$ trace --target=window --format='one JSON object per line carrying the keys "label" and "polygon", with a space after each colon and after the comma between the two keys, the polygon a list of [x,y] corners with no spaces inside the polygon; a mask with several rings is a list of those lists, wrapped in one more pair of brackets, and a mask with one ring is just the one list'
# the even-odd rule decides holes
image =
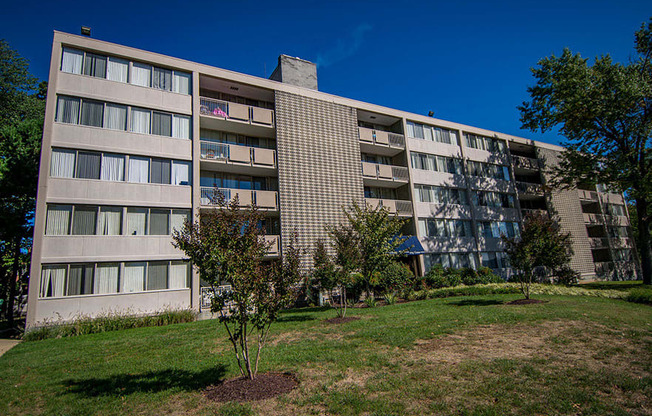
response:
{"label": "window", "polygon": [[67,286],[67,295],[69,296],[89,294],[93,293],[93,286],[94,264],[83,264],[79,265],[71,265],[69,270]]}
{"label": "window", "polygon": [[190,74],[181,72],[174,71],[174,92],[184,94],[190,94]]}
{"label": "window", "polygon": [[454,174],[462,174],[462,164],[461,159],[441,156],[432,155],[414,152],[411,152],[411,159],[412,167],[415,169],[429,170]]}
{"label": "window", "polygon": [[172,115],[158,112],[152,112],[152,129],[151,134],[155,135],[168,136],[168,137],[172,135]]}
{"label": "window", "polygon": [[118,293],[119,263],[98,263],[96,269],[95,277],[93,287],[93,294],[103,294]]}
{"label": "window", "polygon": [[501,193],[480,191],[476,191],[473,196],[473,201],[476,206],[483,206],[499,208],[515,208],[515,197],[511,194]]}
{"label": "window", "polygon": [[172,174],[171,183],[174,185],[191,185],[190,176],[190,172],[191,164],[190,162],[172,161]]}
{"label": "window", "polygon": [[474,253],[432,253],[424,255],[424,262],[426,273],[436,264],[440,264],[443,268],[461,268],[466,267],[473,268],[477,267]]}
{"label": "window", "polygon": [[483,221],[477,223],[478,231],[478,235],[485,238],[501,238],[503,235],[509,238],[517,237],[520,236],[520,230],[518,222],[495,222]]}
{"label": "window", "polygon": [[449,219],[421,219],[419,222],[419,231],[422,236],[433,237],[473,237],[472,231],[471,222],[467,220]]}
{"label": "window", "polygon": [[69,233],[70,225],[70,220],[72,212],[72,205],[48,205],[46,217],[46,226],[45,235],[66,235]]}
{"label": "window", "polygon": [[151,158],[151,170],[150,183],[166,184],[170,184],[171,162],[169,159],[163,159]]}
{"label": "window", "polygon": [[129,158],[129,182],[140,183],[149,183],[149,158],[145,158],[133,156]]}
{"label": "window", "polygon": [[502,153],[506,152],[506,145],[505,141],[498,139],[479,136],[472,134],[466,133],[464,134],[465,140],[465,145],[468,147],[477,149],[484,150],[494,153]]}
{"label": "window", "polygon": [[183,227],[185,222],[190,220],[190,210],[172,210],[170,220],[171,234],[175,229],[180,231]]}
{"label": "window", "polygon": [[136,133],[149,134],[150,132],[150,127],[151,111],[149,110],[138,108],[132,108],[131,113],[131,131]]}
{"label": "window", "polygon": [[107,79],[124,83],[127,83],[128,79],[128,72],[129,62],[125,60],[113,57],[109,57],[108,60],[107,75]]}
{"label": "window", "polygon": [[422,202],[430,202],[440,204],[451,204],[466,205],[468,202],[466,191],[462,189],[443,187],[423,185],[415,185],[415,200]]}
{"label": "window", "polygon": [[104,105],[102,102],[87,100],[82,100],[82,106],[81,119],[80,124],[83,125],[97,127],[103,127],[103,115]]}
{"label": "window", "polygon": [[407,123],[407,136],[413,138],[422,139],[448,144],[457,144],[457,134],[455,131],[432,126],[423,125],[409,121]]}
{"label": "window", "polygon": [[125,106],[115,104],[107,103],[105,108],[105,112],[104,127],[108,129],[126,131],[127,111],[127,107]]}
{"label": "window", "polygon": [[169,235],[169,230],[168,228],[169,224],[169,218],[170,210],[164,210],[150,209],[150,235]]}
{"label": "window", "polygon": [[166,289],[168,286],[168,262],[149,262],[148,266],[147,281],[147,290],[157,290]]}
{"label": "window", "polygon": [[165,69],[154,67],[152,72],[153,76],[152,77],[152,87],[155,88],[170,91],[172,90],[172,71]]}
{"label": "window", "polygon": [[40,290],[40,297],[59,297],[64,296],[65,290],[66,266],[42,266],[42,272]]}
{"label": "window", "polygon": [[106,78],[107,56],[98,55],[91,53],[86,52],[85,56],[84,63],[84,75],[88,75],[101,78]]}
{"label": "window", "polygon": [[91,152],[85,152],[79,151],[77,155],[76,178],[93,179],[100,179],[100,169],[101,153]]}
{"label": "window", "polygon": [[122,211],[123,211],[121,207],[101,207],[99,214],[98,230],[97,235],[121,235],[122,217]]}
{"label": "window", "polygon": [[147,229],[147,220],[148,210],[144,208],[128,208],[127,213],[127,235],[146,235]]}
{"label": "window", "polygon": [[140,292],[144,290],[144,283],[146,278],[147,262],[131,262],[129,263],[125,263],[125,275],[122,284],[122,292],[127,293]]}
{"label": "window", "polygon": [[58,96],[57,99],[57,108],[55,120],[58,122],[73,124],[79,124],[80,104],[80,99],[72,97]]}
{"label": "window", "polygon": [[188,262],[182,261],[172,261],[170,264],[169,289],[180,289],[189,287],[190,265]]}
{"label": "window", "polygon": [[190,134],[190,117],[186,116],[174,115],[173,120],[173,137],[177,138],[186,139],[190,139],[191,135]]}
{"label": "window", "polygon": [[75,206],[73,213],[73,218],[72,235],[94,235],[96,231],[97,216],[98,206]]}
{"label": "window", "polygon": [[51,159],[50,173],[52,177],[70,178],[74,178],[74,173],[76,152],[73,150],[53,149]]}
{"label": "window", "polygon": [[81,74],[84,52],[82,51],[70,48],[64,47],[62,56],[61,71],[74,74]]}
{"label": "window", "polygon": [[131,80],[132,84],[141,86],[150,87],[151,83],[151,67],[150,65],[134,62],[132,68],[132,76]]}

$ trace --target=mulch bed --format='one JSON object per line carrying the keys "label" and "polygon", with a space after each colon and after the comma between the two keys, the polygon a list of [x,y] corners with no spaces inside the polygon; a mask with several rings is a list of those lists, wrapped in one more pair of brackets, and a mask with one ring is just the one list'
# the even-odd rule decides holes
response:
{"label": "mulch bed", "polygon": [[361,319],[358,317],[343,317],[345,318],[339,317],[337,317],[335,318],[326,319],[325,322],[331,324],[340,324],[353,321]]}
{"label": "mulch bed", "polygon": [[520,299],[504,303],[507,305],[519,305],[534,304],[545,303],[549,301],[547,301],[536,299]]}
{"label": "mulch bed", "polygon": [[233,401],[242,402],[262,400],[273,398],[283,394],[288,393],[298,386],[299,382],[295,376],[289,373],[271,372],[257,375],[254,380],[243,377],[226,381],[220,384],[208,387],[205,393],[206,397],[210,400],[218,402],[224,402]]}

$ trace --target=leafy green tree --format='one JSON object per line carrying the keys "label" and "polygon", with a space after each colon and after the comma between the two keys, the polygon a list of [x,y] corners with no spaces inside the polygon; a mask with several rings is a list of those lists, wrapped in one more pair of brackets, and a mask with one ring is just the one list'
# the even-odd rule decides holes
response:
{"label": "leafy green tree", "polygon": [[[401,236],[400,231],[406,221],[395,215],[391,215],[385,207],[372,207],[367,204],[361,206],[354,202],[348,209],[343,209],[348,220],[348,224],[340,228],[341,232],[348,228],[352,241],[356,242],[358,250],[351,250],[351,254],[355,260],[351,262],[351,267],[360,273],[367,295],[371,293],[370,289],[374,278],[387,268],[391,262],[396,259],[398,247],[405,241],[405,237]],[[333,228],[330,233],[333,239]]]}
{"label": "leafy green tree", "polygon": [[[233,348],[241,374],[251,379],[256,377],[261,353],[266,343],[271,325],[277,320],[280,310],[295,302],[302,277],[300,271],[300,253],[296,243],[296,236],[288,242],[282,262],[264,266],[263,259],[270,245],[264,241],[264,229],[259,226],[262,216],[255,206],[250,209],[241,209],[237,197],[228,203],[223,194],[218,192],[217,203],[219,208],[202,213],[195,222],[186,221],[183,228],[173,233],[174,246],[182,250],[199,270],[201,278],[213,287],[212,312],[219,314],[219,319],[224,325]],[[230,285],[230,290],[218,290],[220,285]],[[254,343],[252,337],[255,341],[255,354],[252,350]]]}
{"label": "leafy green tree", "polygon": [[567,272],[573,254],[571,237],[570,233],[561,234],[559,224],[545,215],[527,214],[524,220],[523,227],[520,237],[509,238],[503,235],[502,239],[506,246],[505,251],[509,258],[510,264],[517,272],[516,279],[520,282],[521,291],[526,299],[530,299],[530,287],[538,275],[544,275],[546,271],[552,271],[553,275],[557,271]]}
{"label": "leafy green tree", "polygon": [[359,265],[358,260],[360,257],[360,248],[358,239],[353,228],[345,226],[333,227],[328,229],[332,244],[335,250],[335,273],[333,276],[333,288],[338,290],[340,294],[340,300],[339,305],[336,305],[336,311],[339,317],[345,317],[347,308],[347,289],[356,281],[355,272]]}
{"label": "leafy green tree", "polygon": [[[572,187],[578,184],[606,184],[616,191],[626,193],[636,204],[639,230],[650,230],[652,196],[652,18],[647,25],[643,24],[635,36],[636,59],[627,64],[613,62],[609,55],[596,58],[592,65],[585,59],[567,49],[558,57],[553,55],[538,62],[538,66],[532,69],[537,84],[527,89],[531,99],[519,107],[524,128],[545,132],[556,128],[568,140],[559,165],[554,171],[555,177],[554,184],[563,187]],[[639,232],[638,240],[644,283],[651,284],[652,268],[650,241],[650,233]]]}
{"label": "leafy green tree", "polygon": [[36,100],[31,100],[31,93],[36,89],[37,78],[33,76],[29,73],[29,64],[27,60],[19,55],[17,51],[13,50],[10,46],[4,39],[0,39],[0,126],[5,126],[17,123],[22,120],[34,118],[43,117],[43,113],[40,110],[39,106],[35,105],[35,101],[44,97],[32,97]]}

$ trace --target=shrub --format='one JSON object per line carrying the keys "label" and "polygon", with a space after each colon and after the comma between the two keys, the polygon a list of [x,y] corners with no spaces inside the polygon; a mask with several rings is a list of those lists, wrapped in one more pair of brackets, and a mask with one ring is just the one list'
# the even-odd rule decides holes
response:
{"label": "shrub", "polygon": [[384,299],[387,305],[391,305],[395,304],[397,300],[397,296],[393,293],[387,293],[384,295]]}
{"label": "shrub", "polygon": [[578,283],[579,277],[579,273],[575,271],[568,265],[563,265],[558,269],[556,270],[554,280],[555,284],[560,284],[568,286],[573,285]]}
{"label": "shrub", "polygon": [[369,297],[365,298],[364,303],[367,307],[372,308],[377,306],[377,302],[375,298],[372,296],[367,296]]}
{"label": "shrub", "polygon": [[414,284],[415,277],[409,267],[399,262],[392,262],[381,272],[378,285],[373,289],[379,293],[399,291]]}
{"label": "shrub", "polygon": [[648,304],[652,305],[652,289],[632,289],[629,293],[625,299],[630,302]]}
{"label": "shrub", "polygon": [[499,283],[503,283],[504,281],[502,278],[493,273],[491,269],[487,267],[481,267],[476,270],[472,268],[465,268],[461,270],[461,279],[463,284],[469,286],[480,284]]}
{"label": "shrub", "polygon": [[134,328],[156,326],[162,326],[177,323],[191,322],[196,320],[197,314],[192,310],[188,309],[176,310],[171,309],[162,311],[153,315],[142,316],[126,314],[112,313],[103,314],[93,318],[86,316],[81,316],[70,322],[49,324],[27,331],[23,337],[23,341],[34,341],[52,338],[57,338],[90,334]]}
{"label": "shrub", "polygon": [[421,289],[434,288],[438,288],[450,286],[449,282],[445,274],[444,268],[439,264],[434,264],[430,269],[425,275],[422,280],[424,284],[421,285],[421,287],[416,287],[417,290]]}

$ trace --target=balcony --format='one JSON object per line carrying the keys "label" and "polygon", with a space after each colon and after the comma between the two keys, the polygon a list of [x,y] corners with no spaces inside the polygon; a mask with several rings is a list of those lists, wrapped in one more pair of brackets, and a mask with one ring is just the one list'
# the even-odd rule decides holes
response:
{"label": "balcony", "polygon": [[521,209],[521,212],[523,216],[529,215],[538,216],[549,217],[549,214],[547,210],[541,209]]}
{"label": "balcony", "polygon": [[267,252],[267,256],[278,256],[280,253],[280,246],[279,242],[280,238],[278,235],[265,235],[264,237],[266,242],[271,245],[270,246]]}
{"label": "balcony", "polygon": [[516,188],[520,194],[543,196],[544,193],[543,184],[524,182],[519,182],[515,182]]}
{"label": "balcony", "polygon": [[585,224],[590,225],[600,225],[604,223],[604,220],[602,215],[600,214],[586,213],[583,214]]}
{"label": "balcony", "polygon": [[595,270],[596,274],[603,276],[604,276],[608,275],[612,273],[614,269],[614,263],[612,262],[595,262]]}
{"label": "balcony", "polygon": [[598,200],[598,196],[597,192],[578,189],[577,191],[579,197],[581,201],[586,201],[597,202]]}
{"label": "balcony", "polygon": [[405,149],[405,137],[401,134],[371,129],[363,127],[359,127],[359,138],[361,147],[361,151],[365,152],[385,155],[390,156],[396,155]]}
{"label": "balcony", "polygon": [[589,244],[590,242],[591,249],[602,249],[609,248],[609,240],[606,238],[589,238]]}
{"label": "balcony", "polygon": [[[273,110],[236,103],[204,97],[200,97],[200,114],[202,117],[202,126],[213,129],[218,130],[232,131],[238,133],[254,133],[262,137],[266,134],[271,134],[269,129],[274,127],[275,119]],[[243,125],[255,126],[258,129],[248,128],[252,130],[242,129]]]}
{"label": "balcony", "polygon": [[218,196],[218,192],[222,192],[228,202],[237,196],[241,206],[250,206],[254,203],[259,209],[268,210],[278,210],[278,193],[273,191],[238,189],[207,187],[201,187],[201,191],[200,202],[202,207],[206,207],[217,206]]}
{"label": "balcony", "polygon": [[[372,185],[381,185],[379,184],[387,185],[387,182],[395,183],[399,186],[408,183],[409,177],[407,167],[379,164],[366,162],[362,162],[362,171],[363,179],[367,180]],[[382,183],[376,183],[377,181]]]}
{"label": "balcony", "polygon": [[231,172],[244,173],[255,173],[250,169],[241,169],[243,168],[259,168],[276,169],[277,165],[276,160],[276,151],[272,149],[258,148],[229,144],[201,141],[200,146],[200,156],[202,161],[215,162],[224,165],[229,165]]}
{"label": "balcony", "polygon": [[368,205],[374,208],[380,206],[385,208],[392,214],[398,214],[398,216],[413,216],[412,201],[400,200],[383,199],[369,198],[364,199]]}
{"label": "balcony", "polygon": [[515,169],[518,169],[532,171],[536,171],[540,170],[540,164],[538,159],[531,158],[520,156],[512,155],[512,164]]}

